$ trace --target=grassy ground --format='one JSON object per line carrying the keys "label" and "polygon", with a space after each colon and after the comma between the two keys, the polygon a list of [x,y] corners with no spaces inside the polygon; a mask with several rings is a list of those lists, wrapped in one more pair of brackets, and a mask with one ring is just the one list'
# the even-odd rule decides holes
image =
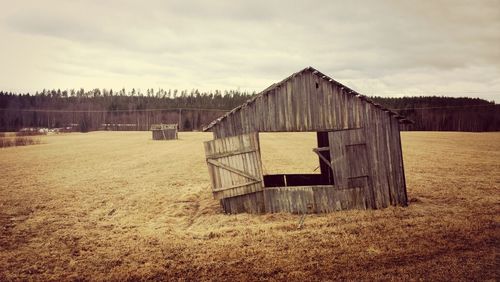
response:
{"label": "grassy ground", "polygon": [[[348,211],[319,215],[307,215],[303,229],[296,230],[301,216],[286,214],[250,215],[224,215],[211,195],[202,142],[211,139],[211,133],[181,133],[177,141],[152,141],[149,132],[94,132],[42,137],[42,145],[0,149],[0,280],[68,280],[79,279],[102,280],[123,280],[184,278],[192,280],[294,280],[343,279],[384,280],[388,279],[435,280],[499,280],[498,261],[500,209],[500,133],[444,133],[414,132],[402,134],[405,167],[410,205],[406,208],[395,207],[374,211]],[[264,166],[267,171],[312,172],[317,162],[310,148],[314,141],[314,134],[289,135],[266,134],[262,137]],[[276,149],[285,146],[285,151]]]}

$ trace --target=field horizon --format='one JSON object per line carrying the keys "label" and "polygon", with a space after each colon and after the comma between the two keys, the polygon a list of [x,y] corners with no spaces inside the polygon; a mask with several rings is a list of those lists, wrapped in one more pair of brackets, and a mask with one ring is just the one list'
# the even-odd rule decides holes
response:
{"label": "field horizon", "polygon": [[[283,213],[258,215],[246,214],[231,215],[223,214],[218,202],[212,198],[202,142],[212,139],[212,133],[194,132],[179,132],[179,140],[153,141],[150,132],[118,132],[96,131],[87,133],[74,133],[40,136],[42,144],[18,147],[0,148],[0,165],[2,169],[0,184],[0,280],[161,280],[172,279],[224,281],[247,280],[499,280],[498,251],[500,211],[500,132],[478,133],[452,132],[401,132],[409,207],[388,207],[381,210],[355,210],[306,215],[302,229],[297,228],[301,215]],[[262,135],[262,156],[265,172],[313,172],[318,159],[310,149],[315,140],[315,133],[267,133]]]}

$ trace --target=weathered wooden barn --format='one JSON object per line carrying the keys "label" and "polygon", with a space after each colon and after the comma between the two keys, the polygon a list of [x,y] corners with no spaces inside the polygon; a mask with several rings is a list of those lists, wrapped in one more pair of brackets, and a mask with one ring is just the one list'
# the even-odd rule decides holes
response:
{"label": "weathered wooden barn", "polygon": [[[237,213],[244,212],[255,213],[272,212],[317,213],[348,209],[378,209],[393,205],[407,206],[407,197],[400,136],[400,123],[404,123],[404,118],[372,101],[311,67],[309,67],[271,86],[256,96],[207,125],[203,131],[213,131],[214,140],[205,142],[205,151],[214,197],[220,200],[225,213]],[[318,155],[320,174],[293,174],[263,175],[259,145],[259,132],[317,132],[317,147],[311,151]]]}
{"label": "weathered wooden barn", "polygon": [[152,136],[153,140],[169,140],[178,139],[178,124],[154,124],[152,125],[151,126]]}

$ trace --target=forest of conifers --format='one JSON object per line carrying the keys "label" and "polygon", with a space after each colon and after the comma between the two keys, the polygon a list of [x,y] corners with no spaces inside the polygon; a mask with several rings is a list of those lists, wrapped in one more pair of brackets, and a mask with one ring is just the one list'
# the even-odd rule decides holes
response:
{"label": "forest of conifers", "polygon": [[[148,130],[153,123],[178,123],[181,131],[199,130],[216,118],[247,100],[256,93],[233,91],[200,92],[196,90],[158,90],[148,89],[145,93],[133,89],[129,92],[124,89],[119,91],[94,89],[90,91],[81,90],[45,90],[31,94],[15,94],[0,91],[0,131],[15,131],[27,127],[61,128],[70,127],[74,130],[83,132],[95,130]],[[410,97],[396,98],[370,97],[373,101],[395,111],[414,122],[407,130],[452,131],[500,131],[500,108],[498,104],[477,98],[430,97]]]}

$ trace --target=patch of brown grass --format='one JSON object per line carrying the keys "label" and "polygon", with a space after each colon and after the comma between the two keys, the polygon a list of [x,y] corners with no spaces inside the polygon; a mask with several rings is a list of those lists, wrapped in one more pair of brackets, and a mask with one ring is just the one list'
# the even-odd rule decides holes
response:
{"label": "patch of brown grass", "polygon": [[[75,279],[140,280],[183,278],[191,280],[386,280],[497,280],[500,201],[500,133],[452,133],[404,132],[402,138],[410,206],[406,208],[395,207],[376,211],[349,211],[306,216],[303,228],[297,229],[300,215],[282,214],[250,215],[224,215],[211,195],[202,141],[212,139],[209,133],[179,133],[179,140],[166,143],[150,140],[149,132],[94,132],[59,136],[43,136],[44,146],[17,147],[0,151],[0,165],[3,169],[0,184],[0,280],[71,280]],[[271,169],[288,170],[287,163],[300,164],[299,154],[276,155],[274,149],[285,144],[294,148],[313,142],[315,134],[305,134],[292,138],[270,138],[262,140],[267,151],[263,153],[264,163],[273,165]]]}
{"label": "patch of brown grass", "polygon": [[10,147],[15,146],[24,146],[31,145],[40,144],[41,142],[40,138],[37,138],[29,136],[17,136],[13,137],[7,136],[9,137],[0,137],[0,148]]}

